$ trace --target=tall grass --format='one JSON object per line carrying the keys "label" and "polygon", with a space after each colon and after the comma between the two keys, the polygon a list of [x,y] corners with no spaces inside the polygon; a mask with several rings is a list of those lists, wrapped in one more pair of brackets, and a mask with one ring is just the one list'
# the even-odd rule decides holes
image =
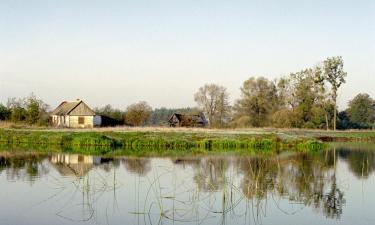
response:
{"label": "tall grass", "polygon": [[296,149],[318,150],[324,147],[323,143],[314,139],[309,138],[285,139],[280,138],[275,134],[233,134],[211,133],[155,132],[59,132],[41,131],[19,130],[5,130],[0,129],[0,143],[15,146],[43,147],[58,146],[67,151],[77,151],[77,149],[88,149],[87,152],[109,152],[114,149],[131,150],[135,151],[148,149],[153,150],[167,151],[174,150],[188,150],[199,149],[210,152],[211,151],[215,152],[220,150],[229,151],[234,151],[238,149],[264,151],[278,151]]}

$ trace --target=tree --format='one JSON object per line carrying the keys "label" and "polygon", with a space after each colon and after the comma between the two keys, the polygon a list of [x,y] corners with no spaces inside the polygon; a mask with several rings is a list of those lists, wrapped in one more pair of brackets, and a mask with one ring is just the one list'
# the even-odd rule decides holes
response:
{"label": "tree", "polygon": [[110,104],[108,104],[103,107],[94,109],[95,113],[101,115],[109,117],[118,121],[122,121],[124,116],[124,114],[121,110],[113,108]]}
{"label": "tree", "polygon": [[135,126],[139,126],[144,125],[151,115],[152,109],[148,104],[147,102],[143,101],[136,103],[131,105],[127,107],[125,114],[125,122],[128,124]]}
{"label": "tree", "polygon": [[209,120],[210,126],[223,126],[230,112],[229,95],[225,87],[214,84],[207,84],[199,88],[198,92],[194,94],[194,99],[198,105],[201,110],[205,113]]}
{"label": "tree", "polygon": [[334,130],[336,130],[337,110],[337,92],[341,85],[345,83],[345,79],[347,75],[347,74],[343,69],[343,60],[341,56],[337,56],[335,57],[327,58],[323,63],[324,65],[323,70],[322,79],[330,83],[331,87],[331,93],[334,106],[334,113],[333,124]]}
{"label": "tree", "polygon": [[10,118],[12,122],[20,122],[25,120],[27,115],[27,112],[25,108],[25,100],[20,98],[19,99],[13,98],[9,98],[7,104],[7,108],[11,110],[11,113]]}
{"label": "tree", "polygon": [[10,119],[11,111],[11,110],[7,108],[7,107],[2,104],[0,104],[0,120],[8,120]]}
{"label": "tree", "polygon": [[318,66],[313,68],[309,68],[293,74],[291,74],[291,80],[293,80],[293,90],[292,94],[294,98],[294,109],[296,113],[297,119],[297,127],[314,128],[320,128],[325,122],[328,126],[328,117],[326,109],[328,102],[326,102],[326,93],[324,83],[316,81],[317,77],[321,77],[321,70]]}
{"label": "tree", "polygon": [[295,113],[291,110],[286,108],[276,111],[272,116],[272,125],[273,127],[282,128],[290,128],[294,126],[295,126],[295,121],[296,117]]}
{"label": "tree", "polygon": [[49,116],[48,111],[49,106],[40,99],[38,99],[32,92],[29,97],[27,97],[24,101],[24,107],[26,111],[26,116],[25,118],[26,122],[30,124],[47,125],[48,123]]}
{"label": "tree", "polygon": [[36,95],[31,94],[26,100],[26,112],[27,110],[26,119],[27,123],[31,124],[35,124],[39,119],[40,114],[39,111],[40,107],[40,103],[35,96]]}
{"label": "tree", "polygon": [[374,122],[374,118],[375,112],[373,106],[373,104],[374,100],[367,94],[357,94],[353,99],[349,101],[349,106],[347,110],[349,117],[351,122],[358,124],[358,125],[367,127],[371,125],[370,124]]}
{"label": "tree", "polygon": [[[241,98],[237,100],[234,106],[235,114],[235,119],[240,119],[244,121],[248,120],[250,126],[258,127],[265,126],[269,125],[271,118],[272,114],[277,110],[278,106],[278,102],[277,89],[274,83],[263,77],[256,78],[252,76],[250,79],[246,80],[241,88]],[[242,118],[248,118],[245,120]]]}

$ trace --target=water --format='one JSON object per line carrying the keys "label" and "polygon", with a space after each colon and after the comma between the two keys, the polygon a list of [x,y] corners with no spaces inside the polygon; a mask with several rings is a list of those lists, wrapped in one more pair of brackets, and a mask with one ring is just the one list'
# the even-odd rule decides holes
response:
{"label": "water", "polygon": [[375,224],[375,145],[358,146],[345,144],[320,153],[284,153],[276,155],[218,155],[163,158],[143,158],[129,157],[107,158],[94,156],[9,152],[0,152],[0,224],[4,225],[25,224],[34,225],[68,224],[249,224]]}

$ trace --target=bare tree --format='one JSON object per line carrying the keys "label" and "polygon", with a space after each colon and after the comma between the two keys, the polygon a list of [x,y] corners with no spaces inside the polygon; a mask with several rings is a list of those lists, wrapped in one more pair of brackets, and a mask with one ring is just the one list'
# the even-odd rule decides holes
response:
{"label": "bare tree", "polygon": [[230,112],[229,98],[229,94],[227,92],[226,88],[222,86],[214,84],[207,84],[202,87],[201,86],[196,94],[195,92],[194,99],[200,108],[201,108],[208,118],[211,126],[223,126],[227,119]]}

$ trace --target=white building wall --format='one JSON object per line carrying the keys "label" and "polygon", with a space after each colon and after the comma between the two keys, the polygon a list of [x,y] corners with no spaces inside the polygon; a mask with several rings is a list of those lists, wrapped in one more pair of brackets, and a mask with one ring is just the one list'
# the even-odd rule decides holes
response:
{"label": "white building wall", "polygon": [[[68,127],[75,128],[92,128],[94,125],[94,116],[70,116],[69,120],[69,124]],[[79,124],[79,117],[83,117],[84,118],[84,122],[83,124]]]}

